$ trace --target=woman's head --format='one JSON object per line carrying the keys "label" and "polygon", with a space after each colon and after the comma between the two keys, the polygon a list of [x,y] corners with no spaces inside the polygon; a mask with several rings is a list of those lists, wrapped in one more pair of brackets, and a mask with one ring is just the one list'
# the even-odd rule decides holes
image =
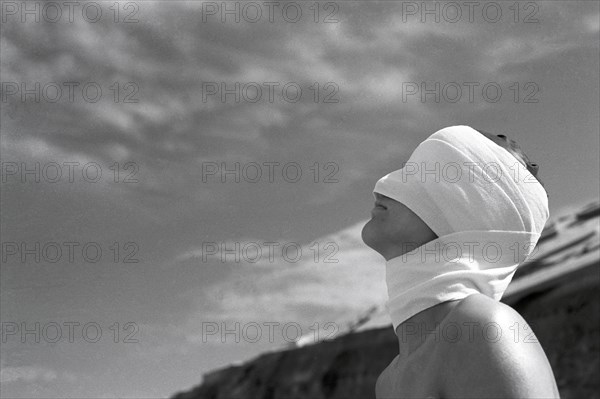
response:
{"label": "woman's head", "polygon": [[374,191],[376,201],[371,220],[364,226],[362,233],[363,241],[387,259],[401,255],[436,238],[456,232],[477,230],[481,231],[498,230],[540,233],[548,217],[547,194],[539,182],[531,177],[537,175],[538,167],[530,161],[515,142],[502,135],[495,136],[485,132],[479,132],[467,126],[454,126],[438,131],[419,145],[403,168],[389,174],[378,181]]}

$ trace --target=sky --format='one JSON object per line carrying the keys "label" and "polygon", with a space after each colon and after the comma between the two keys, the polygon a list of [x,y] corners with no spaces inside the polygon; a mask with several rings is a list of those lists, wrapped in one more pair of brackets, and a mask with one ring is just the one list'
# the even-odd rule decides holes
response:
{"label": "sky", "polygon": [[386,299],[383,259],[360,242],[360,231],[372,207],[375,180],[400,167],[421,140],[445,126],[464,124],[515,139],[539,168],[555,215],[599,198],[599,3],[592,1],[483,2],[471,10],[466,2],[431,2],[428,14],[417,1],[275,2],[272,9],[260,2],[211,2],[156,1],[76,3],[71,10],[64,3],[0,2],[0,100],[1,216],[0,317],[2,324],[0,373],[1,397],[164,397],[198,384],[204,372],[287,346],[297,335],[334,333]]}

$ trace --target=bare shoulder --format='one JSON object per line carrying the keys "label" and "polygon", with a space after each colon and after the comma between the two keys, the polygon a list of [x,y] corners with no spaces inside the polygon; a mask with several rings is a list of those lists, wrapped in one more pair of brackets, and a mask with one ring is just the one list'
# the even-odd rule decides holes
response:
{"label": "bare shoulder", "polygon": [[449,315],[449,320],[456,322],[476,322],[494,324],[517,323],[526,324],[526,322],[519,313],[509,306],[503,303],[494,300],[482,294],[475,294],[461,300]]}
{"label": "bare shoulder", "polygon": [[481,398],[498,397],[535,397],[558,398],[558,392],[553,374],[547,358],[533,331],[520,314],[509,306],[498,302],[483,295],[475,294],[464,299],[454,307],[442,324],[443,359],[446,364],[443,374],[444,397],[477,397]]}
{"label": "bare shoulder", "polygon": [[[529,339],[535,341],[533,333],[522,316],[508,305],[498,302],[484,295],[474,294],[460,301],[447,316],[442,327],[442,332],[446,331],[447,339],[443,340],[446,355],[454,357],[461,361],[468,356],[471,361],[480,356],[485,356],[491,352],[505,352],[513,347],[518,343],[522,330],[527,330],[531,333]],[[457,331],[452,335],[453,329]]]}

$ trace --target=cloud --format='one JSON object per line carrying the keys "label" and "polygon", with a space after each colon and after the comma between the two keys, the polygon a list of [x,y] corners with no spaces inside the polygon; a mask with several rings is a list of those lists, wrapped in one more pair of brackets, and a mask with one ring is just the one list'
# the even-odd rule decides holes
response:
{"label": "cloud", "polygon": [[210,286],[192,290],[182,295],[199,311],[182,324],[190,342],[199,342],[206,338],[196,333],[202,331],[200,324],[207,322],[227,322],[243,324],[253,322],[278,322],[282,324],[291,321],[307,326],[320,322],[352,323],[357,316],[374,306],[381,308],[387,299],[383,259],[360,241],[360,234],[364,221],[330,236],[323,237],[303,246],[303,257],[296,263],[287,262],[279,255],[272,264],[265,261],[258,265],[242,261],[226,280],[217,282]]}
{"label": "cloud", "polygon": [[600,31],[600,14],[592,14],[592,15],[585,16],[583,20],[584,24],[588,29],[592,33]]}
{"label": "cloud", "polygon": [[8,367],[3,366],[0,370],[0,383],[6,384],[19,382],[34,383],[49,383],[55,381],[59,376],[56,371],[48,368],[37,366],[30,366]]}

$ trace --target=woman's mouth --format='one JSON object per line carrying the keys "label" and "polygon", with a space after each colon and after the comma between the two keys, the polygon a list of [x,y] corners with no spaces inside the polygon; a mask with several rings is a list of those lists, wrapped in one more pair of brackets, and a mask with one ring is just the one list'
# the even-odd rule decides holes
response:
{"label": "woman's mouth", "polygon": [[388,208],[378,202],[376,202],[374,207],[371,212],[371,216],[374,217],[378,214],[386,211],[387,209]]}
{"label": "woman's mouth", "polygon": [[375,204],[375,209],[378,209],[387,210],[387,207],[380,203],[381,202],[376,201]]}

